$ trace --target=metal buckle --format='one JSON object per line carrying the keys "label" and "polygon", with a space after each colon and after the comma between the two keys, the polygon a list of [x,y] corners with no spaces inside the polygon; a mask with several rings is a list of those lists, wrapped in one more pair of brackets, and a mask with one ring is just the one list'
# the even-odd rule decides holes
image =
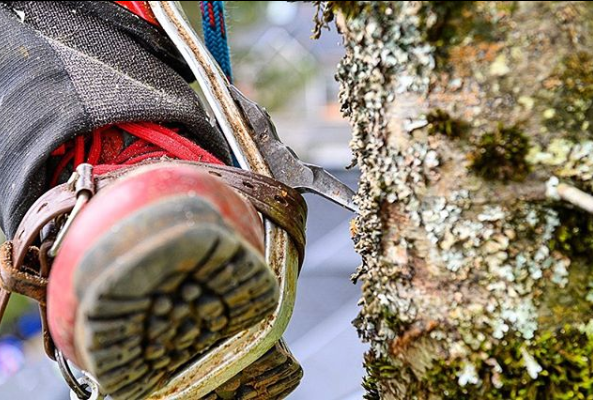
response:
{"label": "metal buckle", "polygon": [[92,176],[93,166],[84,162],[78,166],[68,181],[69,188],[76,193],[76,202],[64,225],[60,230],[52,246],[47,254],[52,258],[56,256],[66,234],[70,228],[74,220],[94,193],[94,185]]}
{"label": "metal buckle", "polygon": [[103,400],[105,397],[101,394],[99,385],[92,377],[83,371],[81,377],[77,379],[70,368],[68,362],[62,353],[56,349],[55,354],[55,358],[58,364],[58,366],[63,378],[71,389],[70,396],[70,400]]}

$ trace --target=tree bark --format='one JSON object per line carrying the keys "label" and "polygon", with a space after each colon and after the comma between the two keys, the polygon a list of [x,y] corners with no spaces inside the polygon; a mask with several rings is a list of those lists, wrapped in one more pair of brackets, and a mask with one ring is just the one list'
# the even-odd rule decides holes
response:
{"label": "tree bark", "polygon": [[[593,193],[593,6],[585,2],[328,2],[320,3],[322,24],[337,16],[347,52],[337,71],[341,86],[340,103],[353,128],[352,151],[362,173],[357,200],[361,212],[352,225],[355,246],[364,261],[354,277],[362,282],[362,308],[355,324],[370,349],[364,360],[368,373],[364,385],[369,399],[593,399],[593,222],[586,193]],[[566,188],[580,188],[581,204],[566,194]]]}

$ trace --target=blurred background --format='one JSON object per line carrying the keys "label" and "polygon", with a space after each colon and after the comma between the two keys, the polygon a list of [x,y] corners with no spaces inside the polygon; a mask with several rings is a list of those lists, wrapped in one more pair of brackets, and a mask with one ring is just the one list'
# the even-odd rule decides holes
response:
{"label": "blurred background", "polygon": [[[357,182],[358,172],[344,169],[351,161],[348,143],[350,136],[349,126],[341,117],[337,100],[338,86],[334,79],[336,66],[343,54],[340,37],[334,29],[324,32],[319,40],[310,40],[314,10],[311,4],[266,1],[230,1],[226,3],[228,15],[227,20],[235,83],[246,95],[268,109],[276,125],[280,137],[305,161],[321,165],[354,188]],[[295,312],[285,336],[291,349],[303,366],[305,374],[302,384],[288,399],[293,400],[360,400],[363,394],[360,384],[363,374],[362,355],[366,348],[359,340],[351,322],[356,316],[360,289],[351,283],[350,277],[360,262],[349,235],[349,224],[352,214],[319,198],[307,195],[309,210],[306,259],[299,281]],[[0,399],[68,400],[69,394],[54,365],[44,355],[39,334],[40,325],[36,305],[16,296],[11,302],[6,321],[0,328]],[[182,2],[191,21],[200,30],[198,2]]]}

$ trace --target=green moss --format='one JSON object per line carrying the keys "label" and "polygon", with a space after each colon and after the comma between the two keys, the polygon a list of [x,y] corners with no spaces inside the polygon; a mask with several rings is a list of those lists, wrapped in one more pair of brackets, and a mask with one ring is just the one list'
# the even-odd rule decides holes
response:
{"label": "green moss", "polygon": [[446,136],[452,139],[461,137],[466,131],[468,127],[466,123],[459,119],[452,118],[448,113],[440,109],[435,109],[429,113],[426,117],[427,122],[429,123],[428,128],[428,133],[432,135],[441,134]]}
{"label": "green moss", "polygon": [[568,132],[573,138],[579,138],[584,133],[589,137],[593,136],[593,95],[593,56],[590,52],[580,51],[565,58],[552,77],[557,83],[552,91],[551,108],[553,112],[552,117],[547,120],[546,124],[550,130]]}
{"label": "green moss", "polygon": [[[487,353],[473,362],[480,380],[480,384],[460,386],[457,379],[464,367],[460,361],[438,363],[427,376],[425,386],[438,388],[444,399],[525,400],[544,400],[593,399],[593,362],[591,358],[593,351],[593,339],[577,327],[567,325],[557,332],[551,331],[545,332],[529,343],[514,338],[498,343]],[[530,376],[523,357],[527,352],[542,369],[536,379]],[[494,359],[502,369],[499,373],[495,372]]]}
{"label": "green moss", "polygon": [[520,181],[524,179],[530,171],[530,167],[526,160],[530,145],[529,140],[518,126],[505,127],[500,123],[496,131],[487,133],[482,136],[477,144],[474,152],[470,155],[471,163],[470,168],[479,175],[488,180],[515,181]]}
{"label": "green moss", "polygon": [[579,257],[583,257],[588,260],[593,259],[593,215],[587,212],[581,210],[563,206],[558,206],[555,209],[562,224],[556,229],[554,238],[549,245],[552,250],[558,250],[564,253],[570,258]]}
{"label": "green moss", "polygon": [[398,375],[398,369],[392,365],[389,359],[385,358],[380,358],[373,352],[371,351],[365,354],[365,368],[367,373],[363,381],[362,385],[366,392],[364,399],[367,400],[379,400],[380,396],[378,387],[378,383],[382,380],[388,380],[396,378]]}

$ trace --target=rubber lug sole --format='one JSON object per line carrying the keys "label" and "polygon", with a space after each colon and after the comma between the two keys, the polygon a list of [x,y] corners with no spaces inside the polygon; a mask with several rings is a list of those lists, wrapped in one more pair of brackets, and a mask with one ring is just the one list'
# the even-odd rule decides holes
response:
{"label": "rubber lug sole", "polygon": [[250,327],[272,313],[278,301],[277,281],[273,273],[260,254],[222,220],[208,203],[196,198],[179,198],[172,204],[172,200],[142,209],[120,222],[113,231],[126,232],[133,227],[141,241],[125,246],[116,234],[101,238],[84,259],[75,277],[77,292],[81,300],[76,321],[76,347],[85,368],[97,379],[103,390],[115,400],[129,400],[142,399],[165,384],[173,374],[221,340]]}

